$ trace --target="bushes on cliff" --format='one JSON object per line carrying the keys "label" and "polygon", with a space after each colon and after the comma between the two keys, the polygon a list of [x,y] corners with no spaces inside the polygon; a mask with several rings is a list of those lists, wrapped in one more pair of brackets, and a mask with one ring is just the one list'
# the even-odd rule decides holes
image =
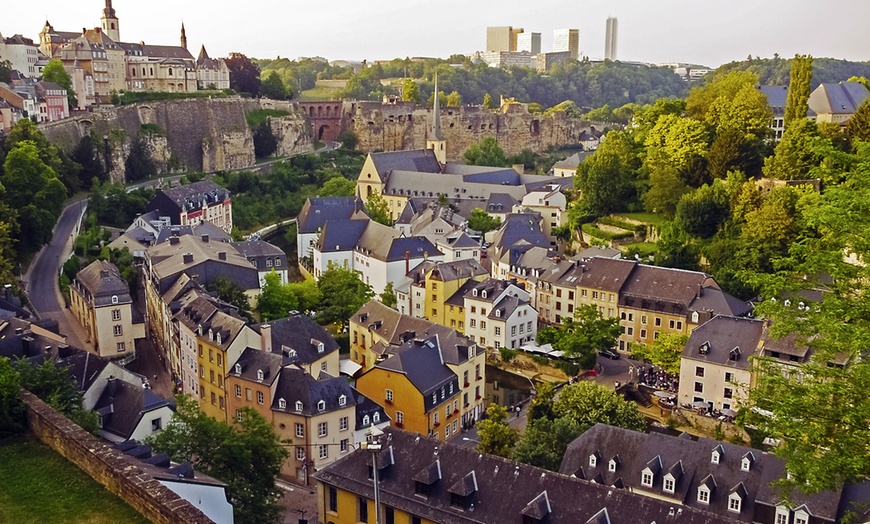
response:
{"label": "bushes on cliff", "polygon": [[132,182],[147,179],[157,175],[157,168],[152,158],[150,150],[142,137],[138,137],[132,141],[130,151],[125,162],[125,177],[128,182]]}

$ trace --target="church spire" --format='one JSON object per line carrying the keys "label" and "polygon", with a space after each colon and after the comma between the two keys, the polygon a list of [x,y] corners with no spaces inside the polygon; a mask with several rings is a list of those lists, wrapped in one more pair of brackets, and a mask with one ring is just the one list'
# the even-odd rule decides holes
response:
{"label": "church spire", "polygon": [[435,78],[435,89],[433,111],[433,117],[431,127],[426,142],[426,149],[433,149],[436,159],[442,164],[446,164],[446,141],[441,131],[439,94],[438,90],[437,72]]}
{"label": "church spire", "polygon": [[185,29],[183,21],[181,25],[181,30],[180,43],[182,48],[187,49],[187,39]]}
{"label": "church spire", "polygon": [[103,15],[101,19],[103,33],[107,35],[110,39],[116,42],[120,42],[119,29],[119,22],[111,0],[105,0],[105,7],[103,10]]}

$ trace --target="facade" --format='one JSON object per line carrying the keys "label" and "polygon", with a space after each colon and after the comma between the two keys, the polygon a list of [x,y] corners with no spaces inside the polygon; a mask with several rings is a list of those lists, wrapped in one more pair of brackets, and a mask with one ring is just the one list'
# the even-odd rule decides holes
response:
{"label": "facade", "polygon": [[572,177],[576,175],[578,166],[585,160],[589,153],[583,152],[578,152],[565,159],[554,164],[553,171],[554,176],[561,177]]}
{"label": "facade", "polygon": [[683,350],[681,359],[679,400],[680,404],[708,403],[709,411],[726,409],[737,410],[742,402],[747,399],[749,390],[754,386],[751,358],[758,355],[762,346],[764,322],[760,320],[718,315],[693,330]]}
{"label": "facade", "polygon": [[695,509],[729,521],[774,524],[788,523],[801,524],[835,522],[843,488],[807,495],[795,489],[785,496],[775,482],[786,475],[784,462],[772,454],[747,447],[705,438],[695,440],[656,433],[644,434],[598,423],[568,445],[559,473],[609,486],[621,486],[626,491],[682,509],[682,514]]}
{"label": "facade", "polygon": [[574,60],[578,60],[580,55],[579,50],[579,42],[580,38],[579,29],[561,29],[559,30],[555,30],[553,36],[554,40],[553,49],[554,52],[568,52],[569,59]]}
{"label": "facade", "polygon": [[129,440],[142,440],[158,433],[170,422],[174,414],[174,401],[161,398],[152,394],[150,390],[138,384],[132,384],[119,378],[109,377],[105,386],[93,410],[99,415],[100,435],[109,441],[118,442]]}
{"label": "facade", "polygon": [[324,226],[328,221],[339,220],[364,220],[368,219],[362,200],[357,197],[313,197],[307,199],[297,218],[297,247],[299,260],[312,256],[315,246]]}
{"label": "facade", "polygon": [[647,498],[629,491],[561,475],[437,440],[390,428],[380,437],[381,451],[357,450],[342,462],[328,467],[315,475],[318,485],[318,513],[320,521],[335,524],[354,524],[374,521],[376,512],[370,475],[372,464],[377,467],[381,522],[410,524],[450,523],[454,524],[491,523],[557,524],[638,522],[640,513],[644,522],[678,522],[686,524],[716,524],[731,522],[729,518],[685,506],[676,517],[673,503]]}
{"label": "facade", "polygon": [[67,90],[56,84],[49,82],[41,81],[36,84],[36,90],[39,101],[39,119],[40,123],[57,121],[70,116],[70,111],[67,93]]}
{"label": "facade", "polygon": [[17,34],[4,40],[0,34],[0,40],[3,44],[0,47],[0,60],[7,61],[11,63],[13,70],[17,70],[23,75],[29,78],[37,78],[39,74],[37,67],[37,63],[40,57],[39,52],[39,47],[30,39]]}
{"label": "facade", "polygon": [[287,258],[285,253],[279,248],[267,242],[259,240],[247,240],[245,241],[232,243],[233,247],[249,261],[253,266],[257,268],[259,281],[261,289],[265,284],[265,276],[274,271],[279,277],[281,283],[284,284],[288,282]]}
{"label": "facade", "polygon": [[537,71],[542,73],[551,71],[554,67],[567,64],[571,59],[571,55],[570,51],[561,51],[559,52],[550,52],[538,54],[536,58],[536,67]]}
{"label": "facade", "polygon": [[617,60],[618,29],[618,20],[614,17],[608,17],[606,23],[605,52],[604,60]]}
{"label": "facade", "polygon": [[[417,301],[413,306],[423,306],[414,311],[421,311],[424,318],[437,324],[455,329],[460,329],[450,318],[454,305],[445,303],[469,280],[483,281],[487,276],[487,271],[475,259],[457,262],[444,262],[436,263],[426,272],[424,285],[425,295],[422,301]],[[410,311],[412,304],[407,304]]]}
{"label": "facade", "polygon": [[340,374],[339,365],[338,344],[330,334],[321,326],[305,315],[292,311],[288,317],[251,326],[252,330],[259,335],[263,351],[276,353],[283,356],[288,364],[295,364],[317,379],[322,373],[337,378]]}
{"label": "facade", "polygon": [[190,225],[196,225],[202,222],[209,222],[229,233],[233,228],[232,213],[232,201],[230,191],[208,180],[197,182],[169,189],[159,189],[156,196],[146,205],[146,212],[157,211],[160,217],[168,217],[171,225],[185,226]]}
{"label": "facade", "polygon": [[215,308],[197,320],[196,336],[197,350],[197,365],[199,372],[199,401],[202,412],[224,422],[228,421],[226,376],[231,363],[236,361],[246,347],[249,338],[248,329],[243,320]]}
{"label": "facade", "polygon": [[537,55],[541,53],[541,33],[529,32],[531,33],[522,33],[517,36],[517,51],[530,53],[533,55]]}
{"label": "facade", "polygon": [[758,89],[766,95],[768,102],[773,114],[773,119],[770,126],[776,141],[780,140],[785,129],[784,120],[784,115],[787,99],[788,86],[759,86]]}
{"label": "facade", "polygon": [[514,28],[510,26],[498,26],[496,27],[487,27],[486,42],[486,51],[503,51],[508,52],[517,51],[519,35],[523,34],[524,30],[521,28]]}
{"label": "facade", "polygon": [[536,339],[537,327],[537,313],[529,302],[529,293],[515,283],[490,278],[482,282],[468,281],[459,291],[463,298],[465,315],[465,333],[471,341],[485,347],[497,349],[504,347],[514,349]]}
{"label": "facade", "polygon": [[504,68],[518,67],[529,68],[536,67],[536,55],[525,51],[488,51],[481,54],[482,59],[491,67]]}
{"label": "facade", "polygon": [[520,204],[514,208],[514,213],[528,210],[541,215],[541,225],[543,234],[548,237],[551,246],[555,247],[557,243],[554,230],[565,225],[568,221],[567,205],[568,201],[560,186],[556,185],[549,187],[545,187],[531,192],[524,196]]}
{"label": "facade", "polygon": [[131,297],[127,283],[121,276],[118,268],[109,262],[97,260],[79,272],[70,287],[70,308],[80,325],[85,329],[88,339],[93,342],[97,354],[109,358],[124,357],[135,353],[135,339],[144,337],[142,322],[134,323]]}

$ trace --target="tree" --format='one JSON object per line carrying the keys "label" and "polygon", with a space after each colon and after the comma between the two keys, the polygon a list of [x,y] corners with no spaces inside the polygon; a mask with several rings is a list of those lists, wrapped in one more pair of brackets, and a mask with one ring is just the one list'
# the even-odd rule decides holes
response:
{"label": "tree", "polygon": [[513,460],[552,471],[558,471],[563,457],[568,445],[588,428],[588,426],[582,426],[570,417],[562,417],[551,420],[544,417],[530,422],[514,447],[512,455]]}
{"label": "tree", "polygon": [[[578,166],[575,187],[579,190],[581,201],[573,208],[576,216],[596,218],[620,210],[632,199],[635,191],[634,184],[635,170],[639,165],[636,155],[628,143],[631,139],[623,132],[610,132],[602,143],[599,149]],[[580,226],[574,220],[572,225],[576,228]]]}
{"label": "tree", "polygon": [[270,120],[265,120],[256,129],[253,134],[254,151],[257,158],[265,158],[270,156],[277,151],[278,141],[273,132]]}
{"label": "tree", "polygon": [[787,130],[792,122],[806,119],[808,108],[808,100],[810,96],[811,83],[813,72],[812,68],[813,60],[810,55],[802,55],[796,54],[792,62],[789,85],[785,110],[784,123]]}
{"label": "tree", "polygon": [[680,365],[682,352],[685,345],[688,340],[688,335],[684,334],[670,333],[666,333],[657,338],[651,345],[641,344],[630,344],[631,358],[647,361],[660,368],[671,375],[678,376],[680,372]]}
{"label": "tree", "polygon": [[170,423],[159,433],[145,441],[157,451],[166,452],[176,462],[192,461],[197,470],[227,483],[234,508],[235,521],[241,524],[274,523],[282,519],[283,509],[276,503],[284,492],[274,484],[288,453],[283,442],[275,434],[271,424],[252,408],[241,408],[239,422],[231,426],[202,413],[196,400],[180,394],[176,399],[176,412]]}
{"label": "tree", "polygon": [[416,104],[420,104],[420,93],[419,86],[415,80],[411,78],[407,78],[403,81],[402,88],[402,101],[412,102]]}
{"label": "tree", "polygon": [[56,172],[41,159],[35,143],[27,140],[15,144],[8,154],[4,163],[4,174],[1,180],[5,189],[5,201],[14,209],[21,209],[33,202],[35,195],[45,187],[49,180],[56,179]]}
{"label": "tree", "polygon": [[82,167],[79,175],[82,189],[90,189],[94,179],[101,181],[107,180],[107,174],[94,143],[93,137],[89,134],[85,134],[74,149],[71,155],[72,160],[79,164]]}
{"label": "tree", "polygon": [[397,298],[395,293],[393,281],[387,283],[383,292],[379,296],[380,301],[386,306],[395,309],[397,304]]}
{"label": "tree", "polygon": [[257,310],[262,320],[267,321],[286,317],[290,310],[299,310],[299,300],[297,296],[291,292],[287,285],[282,283],[280,275],[276,271],[271,271],[264,276],[265,281],[258,299],[257,306]]}
{"label": "tree", "polygon": [[10,61],[6,60],[0,60],[0,82],[9,84],[11,81],[11,73],[13,69]]}
{"label": "tree", "polygon": [[469,215],[467,225],[469,229],[485,234],[500,227],[500,219],[491,215],[482,209],[480,208],[474,208]]}
{"label": "tree", "polygon": [[322,324],[326,324],[334,322],[346,322],[352,314],[375,296],[371,287],[360,279],[360,273],[346,267],[331,264],[326,272],[321,274],[317,282],[318,286],[323,296],[322,307],[317,320]]}
{"label": "tree", "polygon": [[245,317],[251,320],[251,314],[249,310],[250,306],[249,300],[243,289],[231,280],[225,277],[221,277],[209,283],[208,289],[217,293],[218,297],[222,300],[236,307],[240,315]]}
{"label": "tree", "polygon": [[477,423],[479,443],[477,449],[482,453],[487,453],[496,455],[507,458],[511,455],[511,450],[519,438],[516,431],[508,425],[508,414],[506,408],[494,403],[487,408],[487,417]]}
{"label": "tree", "polygon": [[150,150],[143,137],[138,137],[132,141],[129,153],[125,161],[125,177],[128,182],[143,180],[157,175],[157,168],[152,158]]}
{"label": "tree", "polygon": [[866,142],[870,142],[870,97],[868,97],[858,108],[849,120],[846,127],[846,133],[850,140],[854,141],[858,140]]}
{"label": "tree", "polygon": [[253,96],[259,96],[261,85],[259,67],[251,61],[248,57],[241,53],[236,52],[232,52],[225,61],[230,73],[231,88],[239,92],[248,93]]}
{"label": "tree", "polygon": [[604,318],[596,306],[589,305],[576,308],[573,318],[565,318],[561,327],[556,330],[552,344],[554,349],[561,351],[568,357],[577,359],[580,366],[590,370],[595,363],[597,351],[612,348],[621,331],[617,318]]}
{"label": "tree", "polygon": [[99,421],[96,413],[85,411],[82,406],[83,395],[69,371],[69,366],[58,366],[53,359],[48,359],[37,365],[25,359],[19,359],[13,363],[19,375],[21,387],[29,391],[87,431],[95,434],[99,429]]}
{"label": "tree", "polygon": [[491,96],[489,93],[486,93],[483,98],[483,106],[487,109],[495,109],[495,105]]}
{"label": "tree", "polygon": [[776,146],[773,155],[765,159],[763,171],[765,176],[783,180],[798,180],[808,178],[811,169],[819,165],[819,156],[814,146],[814,139],[819,136],[816,123],[806,119],[796,121],[786,129],[780,141]]}
{"label": "tree", "polygon": [[43,70],[43,81],[54,83],[67,90],[70,109],[79,106],[73,86],[71,76],[65,69],[61,61],[55,58],[50,60]]}
{"label": "tree", "polygon": [[592,382],[582,381],[564,387],[555,402],[554,411],[558,417],[566,417],[582,427],[589,427],[598,423],[606,424],[636,431],[644,431],[646,427],[646,421],[638,409],[637,404],[625,400],[621,395],[610,389]]}
{"label": "tree", "polygon": [[393,222],[387,201],[378,193],[373,193],[368,196],[366,203],[366,211],[371,219],[383,225],[392,226]]}
{"label": "tree", "polygon": [[293,282],[286,284],[289,292],[296,296],[298,300],[298,309],[303,312],[314,312],[319,308],[323,300],[323,296],[315,280],[307,279],[300,282]]}
{"label": "tree", "polygon": [[26,424],[25,415],[26,411],[23,403],[20,398],[20,374],[7,357],[0,357],[0,438],[5,438],[24,431]]}
{"label": "tree", "polygon": [[689,117],[704,121],[713,105],[718,101],[722,100],[734,99],[739,91],[747,85],[754,86],[759,83],[757,74],[749,71],[725,71],[721,73],[715,73],[712,81],[700,86],[692,88],[686,100],[685,110]]}
{"label": "tree", "polygon": [[341,142],[343,148],[351,150],[355,150],[358,143],[358,139],[354,132],[348,129],[348,130],[343,131],[339,137],[339,141]]}
{"label": "tree", "polygon": [[674,222],[680,229],[697,238],[706,239],[716,234],[720,226],[729,216],[730,209],[728,197],[718,183],[711,186],[706,184],[693,192],[683,195],[676,207]]}
{"label": "tree", "polygon": [[504,152],[498,143],[497,139],[493,137],[484,137],[480,142],[469,147],[465,152],[463,156],[467,164],[472,165],[499,167],[506,167],[508,164]]}
{"label": "tree", "polygon": [[681,198],[691,190],[683,181],[675,169],[671,168],[663,168],[651,172],[649,179],[650,187],[643,196],[644,208],[650,212],[660,214],[667,218],[673,218]]}
{"label": "tree", "polygon": [[319,196],[354,196],[356,189],[356,182],[340,176],[329,179],[325,182],[318,192]]}
{"label": "tree", "polygon": [[262,82],[260,88],[260,94],[264,97],[276,100],[284,100],[288,98],[288,90],[277,71],[271,71]]}
{"label": "tree", "polygon": [[447,95],[446,102],[446,106],[452,106],[457,107],[462,105],[462,96],[455,90]]}

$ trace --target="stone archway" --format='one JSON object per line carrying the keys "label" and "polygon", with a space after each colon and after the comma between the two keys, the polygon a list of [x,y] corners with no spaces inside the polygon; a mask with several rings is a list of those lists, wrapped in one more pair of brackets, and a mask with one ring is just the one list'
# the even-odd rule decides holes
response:
{"label": "stone archway", "polygon": [[318,141],[323,140],[324,136],[329,137],[331,137],[331,129],[329,125],[324,124],[320,126],[317,135],[317,139]]}

